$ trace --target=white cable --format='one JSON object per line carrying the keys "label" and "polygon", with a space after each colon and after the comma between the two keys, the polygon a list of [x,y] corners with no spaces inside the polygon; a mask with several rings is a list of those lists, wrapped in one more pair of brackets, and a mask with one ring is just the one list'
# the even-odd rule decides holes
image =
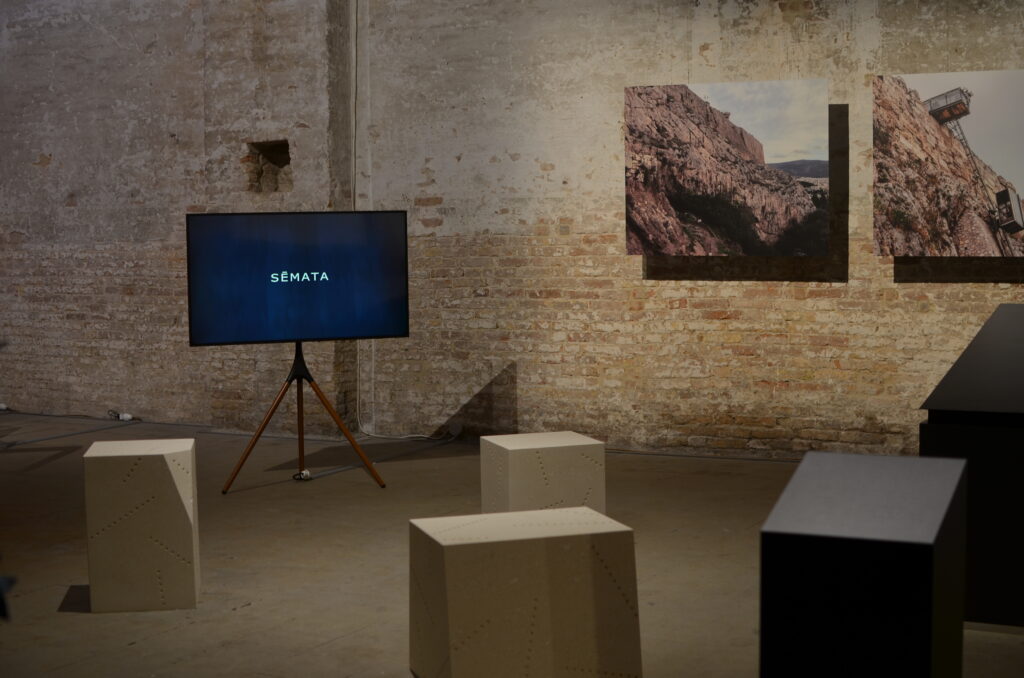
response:
{"label": "white cable", "polygon": [[[357,422],[362,433],[368,437],[392,440],[407,440],[411,439],[422,440],[435,440],[454,439],[453,435],[429,436],[422,434],[411,434],[389,435],[379,434],[369,431],[364,428],[358,415],[359,409],[358,405],[361,400],[357,392]],[[370,384],[372,415],[372,420],[376,429],[376,392],[375,388],[376,384],[375,371],[376,340],[371,338],[370,375]]]}
{"label": "white cable", "polygon": [[[352,209],[358,209],[359,191],[359,171],[357,158],[360,148],[360,130],[358,125],[360,76],[360,44],[359,40],[360,18],[359,10],[362,0],[356,0],[354,4],[353,60],[352,133],[353,142],[352,151]],[[360,366],[360,350],[357,342],[357,366],[356,415],[357,425],[360,433],[369,437],[392,440],[416,439],[427,440],[439,440],[455,437],[450,435],[434,437],[420,434],[385,435],[370,431],[363,425],[361,414],[362,390],[359,386]],[[376,430],[376,387],[375,368],[376,340],[371,338],[370,376],[371,417]],[[368,208],[373,209],[372,181],[366,189]],[[370,150],[367,146],[366,153],[369,159]],[[367,159],[368,166],[372,167],[372,162]]]}

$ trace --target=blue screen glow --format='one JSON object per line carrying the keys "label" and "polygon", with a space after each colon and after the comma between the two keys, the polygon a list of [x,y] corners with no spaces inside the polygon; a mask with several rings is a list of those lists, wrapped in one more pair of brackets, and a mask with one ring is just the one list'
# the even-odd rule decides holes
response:
{"label": "blue screen glow", "polygon": [[190,345],[207,345],[408,336],[408,292],[406,212],[326,212],[322,213],[187,214],[187,227]]}

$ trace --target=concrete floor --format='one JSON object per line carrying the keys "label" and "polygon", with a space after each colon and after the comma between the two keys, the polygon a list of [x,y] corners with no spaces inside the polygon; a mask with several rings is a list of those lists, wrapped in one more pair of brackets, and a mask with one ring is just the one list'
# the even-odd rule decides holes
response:
{"label": "concrete floor", "polygon": [[[0,413],[0,572],[19,578],[9,598],[11,621],[0,623],[0,676],[277,676],[408,677],[408,519],[418,517],[476,513],[480,500],[475,444],[367,441],[366,448],[388,485],[383,491],[358,467],[301,484],[293,481],[295,446],[293,438],[264,438],[226,497],[219,492],[247,438],[195,427]],[[645,675],[649,678],[757,676],[758,645],[758,529],[796,466],[790,463],[609,454],[607,461],[608,514],[635,529]],[[81,456],[92,441],[195,436],[197,443],[202,591],[197,610],[93,614],[87,612],[87,569]],[[965,632],[965,677],[1018,678],[1024,675],[1024,629],[970,625]],[[356,462],[349,447],[332,441],[308,442],[307,459],[314,472]]]}

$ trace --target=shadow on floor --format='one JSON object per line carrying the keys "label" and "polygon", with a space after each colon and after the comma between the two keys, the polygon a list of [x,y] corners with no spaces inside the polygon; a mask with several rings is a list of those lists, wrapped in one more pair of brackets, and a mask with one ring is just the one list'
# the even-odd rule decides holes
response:
{"label": "shadow on floor", "polygon": [[[407,459],[430,459],[468,455],[474,453],[476,449],[472,439],[455,441],[450,439],[438,440],[404,440],[374,441],[370,443],[361,443],[364,452],[373,463],[388,461],[401,461]],[[307,468],[327,468],[331,467],[358,468],[362,466],[361,461],[349,445],[343,443],[305,453],[305,460]],[[297,469],[297,455],[287,461],[264,469],[267,472]]]}
{"label": "shadow on floor", "polygon": [[58,609],[58,612],[85,613],[91,613],[90,590],[89,585],[70,585]]}
{"label": "shadow on floor", "polygon": [[21,453],[32,452],[30,453],[49,452],[53,453],[32,463],[19,470],[25,472],[35,470],[60,459],[66,456],[83,450],[83,446],[79,445],[72,445],[70,446],[58,446],[27,448],[14,451]]}

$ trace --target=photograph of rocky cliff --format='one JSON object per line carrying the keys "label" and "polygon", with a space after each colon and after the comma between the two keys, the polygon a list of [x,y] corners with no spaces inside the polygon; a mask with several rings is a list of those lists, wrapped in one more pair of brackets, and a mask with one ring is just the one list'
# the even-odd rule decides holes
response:
{"label": "photograph of rocky cliff", "polygon": [[873,150],[874,176],[874,237],[876,254],[909,257],[1024,257],[1024,222],[1015,182],[1024,180],[1024,141],[1020,133],[1020,118],[1024,105],[1024,70],[879,76],[874,77]]}
{"label": "photograph of rocky cliff", "polygon": [[629,87],[625,93],[625,137],[627,252],[631,254],[689,256],[822,256],[828,252],[828,204],[829,198],[827,81],[821,80],[782,81]]}

